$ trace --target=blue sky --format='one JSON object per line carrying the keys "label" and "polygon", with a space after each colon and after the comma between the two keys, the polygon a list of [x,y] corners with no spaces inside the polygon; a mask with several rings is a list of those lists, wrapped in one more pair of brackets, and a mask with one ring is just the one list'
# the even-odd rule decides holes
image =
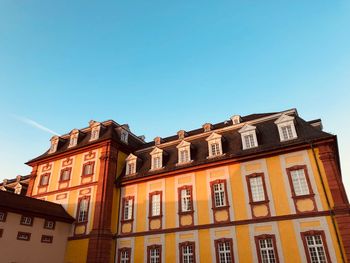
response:
{"label": "blue sky", "polygon": [[50,133],[35,126],[31,120],[60,134],[64,134],[75,128],[86,127],[90,119],[100,120],[113,119],[120,123],[128,123],[133,131],[139,135],[144,134],[149,141],[158,136],[164,137],[175,133],[180,129],[188,130],[197,128],[206,122],[214,123],[227,119],[234,114],[246,115],[252,113],[279,111],[295,107],[304,119],[322,118],[325,130],[338,135],[344,178],[348,193],[350,189],[350,141],[346,119],[349,114],[350,80],[350,1],[342,1],[164,1],[37,1],[1,0],[0,5],[0,113],[1,120],[0,139],[0,179],[14,177],[18,174],[26,174],[31,170],[23,163],[44,152],[49,146]]}

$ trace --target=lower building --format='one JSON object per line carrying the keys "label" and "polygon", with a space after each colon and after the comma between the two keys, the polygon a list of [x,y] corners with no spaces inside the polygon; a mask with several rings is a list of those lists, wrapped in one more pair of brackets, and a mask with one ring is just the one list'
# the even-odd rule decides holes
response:
{"label": "lower building", "polygon": [[8,262],[45,263],[49,262],[56,263],[60,263],[64,262],[64,257],[66,249],[67,241],[74,218],[67,214],[63,207],[60,205],[4,191],[0,191],[0,245],[1,251],[0,262]]}

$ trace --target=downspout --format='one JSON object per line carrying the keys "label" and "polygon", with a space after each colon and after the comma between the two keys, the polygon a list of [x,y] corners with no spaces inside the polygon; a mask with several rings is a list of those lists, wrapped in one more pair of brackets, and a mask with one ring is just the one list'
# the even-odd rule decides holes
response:
{"label": "downspout", "polygon": [[334,212],[332,208],[331,207],[330,201],[328,196],[323,178],[321,174],[320,166],[319,165],[316,155],[314,147],[312,142],[309,143],[312,150],[313,155],[315,163],[316,163],[317,170],[319,177],[320,178],[323,191],[325,194],[328,209],[331,213],[331,218],[332,224],[336,234],[337,243],[340,249],[341,259],[342,257],[342,262],[345,262],[345,258],[342,245],[341,244],[340,236],[339,235],[334,216]]}
{"label": "downspout", "polygon": [[[119,232],[119,225],[120,207],[119,205],[118,208],[117,214],[118,214],[117,220],[116,224],[117,223],[116,233],[114,237],[113,238],[115,239],[114,252],[114,258],[113,263],[117,262],[116,261],[117,255],[117,237],[116,237]],[[119,189],[119,192],[118,205],[122,204],[121,203],[121,189]],[[118,159],[119,155],[119,150],[118,148],[117,155],[117,159],[116,164],[117,162],[117,170],[118,170]],[[118,190],[118,187],[115,183],[115,186]],[[118,174],[118,171],[116,173]],[[120,174],[119,176],[121,176]]]}

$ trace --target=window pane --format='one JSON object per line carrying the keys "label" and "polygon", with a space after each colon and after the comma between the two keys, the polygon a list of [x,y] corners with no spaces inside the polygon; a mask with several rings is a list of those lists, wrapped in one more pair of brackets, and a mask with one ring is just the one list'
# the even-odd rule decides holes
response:
{"label": "window pane", "polygon": [[294,191],[296,196],[305,195],[310,194],[306,178],[304,171],[304,169],[298,169],[300,170],[295,170],[291,171],[291,175]]}
{"label": "window pane", "polygon": [[259,177],[249,178],[251,190],[253,202],[265,201],[265,195],[264,190],[262,177],[260,175]]}

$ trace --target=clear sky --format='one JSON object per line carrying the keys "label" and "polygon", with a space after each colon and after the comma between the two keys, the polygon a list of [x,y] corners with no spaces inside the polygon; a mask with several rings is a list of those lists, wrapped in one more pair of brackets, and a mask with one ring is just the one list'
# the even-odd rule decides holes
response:
{"label": "clear sky", "polygon": [[180,129],[188,130],[197,128],[206,122],[215,123],[226,119],[235,114],[243,115],[297,108],[300,115],[307,120],[322,118],[325,130],[338,135],[344,179],[347,189],[350,194],[350,143],[348,118],[350,111],[350,1],[225,1],[181,1],[140,0],[116,1],[40,1],[0,0],[0,115],[1,119],[0,140],[0,179],[14,177],[18,174],[28,174],[31,170],[23,163],[49,148],[50,130],[60,134],[67,133],[74,128],[86,127],[90,119],[101,121],[112,118],[119,123],[128,123],[136,135],[145,134],[148,141],[157,136],[163,137],[175,134]]}

